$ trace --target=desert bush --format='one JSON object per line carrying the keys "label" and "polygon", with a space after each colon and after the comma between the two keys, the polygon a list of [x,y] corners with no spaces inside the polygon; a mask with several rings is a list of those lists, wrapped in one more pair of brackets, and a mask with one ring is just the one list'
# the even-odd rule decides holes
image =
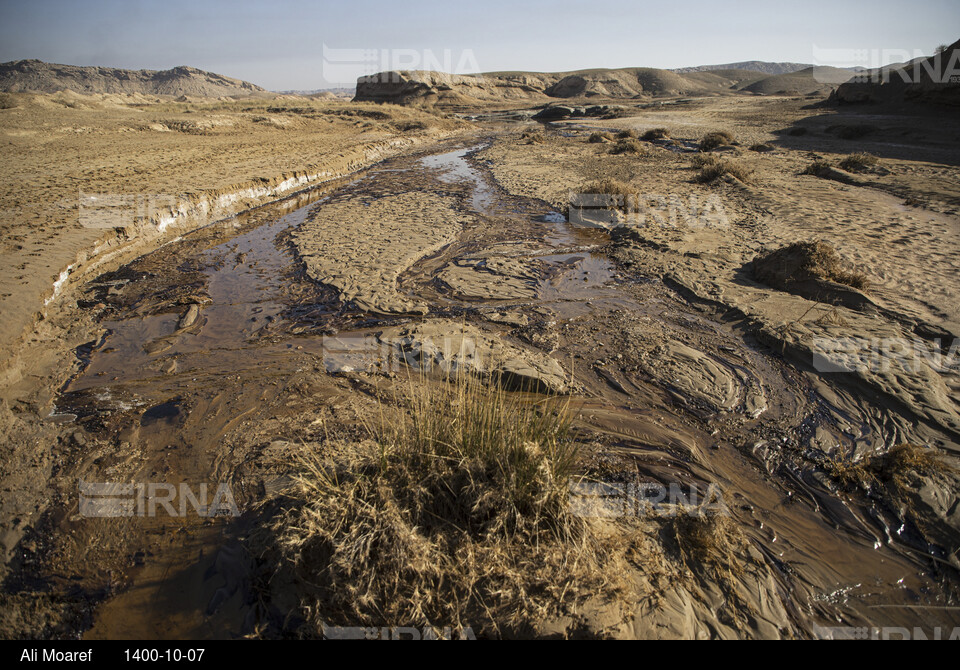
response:
{"label": "desert bush", "polygon": [[17,106],[15,98],[11,95],[6,93],[0,93],[0,109],[11,109]]}
{"label": "desert bush", "polygon": [[800,174],[806,175],[821,176],[832,167],[828,161],[820,159],[817,159],[803,170]]}
{"label": "desert bush", "polygon": [[638,134],[636,130],[630,129],[625,129],[620,131],[615,135],[619,139],[638,139]]}
{"label": "desert bush", "polygon": [[281,549],[310,589],[306,610],[314,613],[313,624],[382,625],[385,621],[416,625],[469,625],[482,635],[535,630],[538,624],[600,594],[614,601],[626,591],[624,539],[596,533],[592,522],[569,511],[569,486],[577,474],[578,449],[571,432],[571,414],[566,403],[552,398],[538,403],[485,385],[474,377],[463,376],[446,381],[413,380],[398,399],[403,412],[370,428],[373,439],[336,453],[330,447],[303,452],[297,486],[286,512],[275,522]]}
{"label": "desert bush", "polygon": [[759,256],[754,261],[754,274],[760,281],[783,290],[790,290],[793,284],[805,282],[813,279],[830,281],[863,290],[868,287],[868,280],[864,274],[849,270],[833,247],[822,241],[798,242]]}
{"label": "desert bush", "polygon": [[614,140],[614,135],[609,132],[605,132],[598,131],[591,133],[587,142],[594,143],[598,143],[609,142]]}
{"label": "desert bush", "polygon": [[641,155],[646,154],[646,150],[638,140],[634,139],[624,139],[618,141],[615,146],[611,148],[610,153],[615,154],[637,154]]}
{"label": "desert bush", "polygon": [[717,164],[720,160],[718,157],[711,154],[706,154],[698,153],[692,155],[690,159],[693,166],[697,168],[701,168]]}
{"label": "desert bush", "polygon": [[714,181],[725,175],[730,175],[740,181],[745,183],[751,180],[752,170],[738,163],[727,160],[717,160],[703,165],[695,180],[700,183],[709,183]]}
{"label": "desert bush", "polygon": [[750,146],[749,149],[754,152],[763,153],[771,152],[775,150],[774,146],[764,143],[758,143]]}
{"label": "desert bush", "polygon": [[863,152],[848,155],[840,164],[840,167],[845,170],[853,172],[863,171],[876,166],[879,164],[879,159],[871,154]]}
{"label": "desert bush", "polygon": [[649,142],[650,141],[661,139],[666,139],[670,138],[670,133],[668,129],[664,128],[657,128],[646,131],[641,138]]}
{"label": "desert bush", "polygon": [[732,134],[726,131],[715,131],[704,136],[700,143],[700,151],[711,151],[721,146],[729,145],[734,142],[734,138]]}

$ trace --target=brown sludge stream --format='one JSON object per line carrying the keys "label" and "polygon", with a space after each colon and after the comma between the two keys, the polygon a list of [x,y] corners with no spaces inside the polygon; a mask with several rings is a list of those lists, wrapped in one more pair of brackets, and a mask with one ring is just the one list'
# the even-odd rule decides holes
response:
{"label": "brown sludge stream", "polygon": [[[730,512],[769,566],[794,631],[811,637],[814,625],[945,627],[960,625],[954,604],[955,576],[938,555],[869,501],[850,500],[777,453],[799,443],[827,417],[845,413],[855,425],[858,405],[831,404],[778,355],[756,344],[742,324],[686,300],[662,282],[618,267],[607,255],[609,235],[559,222],[545,203],[508,195],[494,183],[472,147],[447,147],[426,155],[392,159],[347,182],[252,211],[197,231],[92,282],[86,289],[88,304],[103,310],[103,337],[80,353],[86,366],[62,391],[56,407],[60,416],[71,415],[93,448],[77,451],[75,480],[207,484],[228,483],[243,514],[238,518],[185,516],[89,518],[69,499],[45,520],[50,544],[31,578],[63,591],[80,589],[91,604],[87,637],[238,637],[283,618],[293,606],[278,594],[265,598],[260,569],[241,542],[256,524],[256,503],[275,483],[257,467],[276,440],[296,441],[311,432],[311,410],[328,403],[348,417],[351,397],[377,372],[340,361],[346,342],[374,338],[385,329],[432,321],[466,323],[523,351],[550,357],[575,377],[574,392],[583,397],[579,421],[622,472],[661,483],[718,483]],[[399,298],[427,306],[426,317],[358,309],[342,285],[313,282],[292,245],[296,229],[345,208],[361,209],[403,194],[456,204],[456,239],[397,268]]]}

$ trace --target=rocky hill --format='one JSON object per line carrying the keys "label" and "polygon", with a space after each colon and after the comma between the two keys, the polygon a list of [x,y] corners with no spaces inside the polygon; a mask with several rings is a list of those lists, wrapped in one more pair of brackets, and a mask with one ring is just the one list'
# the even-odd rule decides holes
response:
{"label": "rocky hill", "polygon": [[674,71],[651,68],[595,69],[563,73],[499,72],[471,75],[454,75],[429,71],[395,71],[359,78],[355,100],[407,104],[467,105],[479,102],[509,102],[518,100],[545,101],[551,99],[643,99],[663,97],[722,95],[742,92],[763,95],[829,93],[854,74],[850,71],[831,68],[817,68],[817,77],[813,76],[813,68],[785,74],[771,75],[758,71],[730,69],[679,73]]}
{"label": "rocky hill", "polygon": [[960,40],[941,53],[930,57],[916,59],[907,63],[861,72],[849,82],[842,85],[831,96],[830,101],[839,104],[928,104],[960,107]]}
{"label": "rocky hill", "polygon": [[242,96],[265,93],[265,89],[247,82],[185,66],[160,71],[146,70],[130,70],[93,66],[88,67],[54,64],[36,60],[21,60],[0,64],[0,91],[50,93],[66,90],[78,93],[159,95],[201,97]]}

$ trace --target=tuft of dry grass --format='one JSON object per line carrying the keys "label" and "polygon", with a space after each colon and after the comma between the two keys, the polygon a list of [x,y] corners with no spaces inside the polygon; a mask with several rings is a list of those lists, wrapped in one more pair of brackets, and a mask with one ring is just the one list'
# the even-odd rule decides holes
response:
{"label": "tuft of dry grass", "polygon": [[798,242],[757,257],[754,262],[760,281],[788,291],[792,283],[815,279],[830,281],[862,290],[868,288],[869,282],[865,274],[848,270],[845,264],[832,246],[822,241]]}
{"label": "tuft of dry grass", "polygon": [[803,170],[801,174],[805,175],[820,176],[830,169],[832,167],[828,161],[820,159],[817,159]]}
{"label": "tuft of dry grass", "polygon": [[642,135],[642,139],[648,141],[663,139],[670,139],[670,133],[668,129],[660,127],[662,128],[655,128],[647,131]]}
{"label": "tuft of dry grass", "polygon": [[925,476],[932,476],[938,474],[943,474],[952,470],[940,457],[936,450],[909,443],[904,443],[894,447],[881,457],[877,466],[877,478],[891,489],[891,492],[901,497],[910,488],[909,479],[909,473],[913,472]]}
{"label": "tuft of dry grass", "polygon": [[16,107],[17,105],[16,99],[12,95],[5,93],[0,93],[0,109],[11,109]]}
{"label": "tuft of dry grass", "polygon": [[615,154],[626,154],[645,155],[647,152],[643,145],[636,139],[624,139],[618,141],[615,146],[611,148],[610,153]]}
{"label": "tuft of dry grass", "polygon": [[625,129],[620,131],[616,135],[616,139],[638,139],[638,134],[636,130],[632,129]]}
{"label": "tuft of dry grass", "polygon": [[840,166],[843,169],[852,172],[861,172],[877,166],[880,160],[874,155],[864,152],[860,152],[849,155],[841,161]]}
{"label": "tuft of dry grass", "polygon": [[579,451],[570,431],[571,417],[567,403],[553,399],[535,403],[497,388],[488,388],[475,378],[462,376],[448,381],[412,380],[399,399],[403,412],[370,428],[374,439],[337,453],[314,451],[301,454],[298,486],[288,510],[276,523],[281,549],[311,590],[306,608],[318,629],[324,622],[348,625],[469,626],[479,635],[531,633],[544,621],[570,611],[597,595],[613,603],[624,596],[628,544],[622,538],[596,532],[593,522],[570,513],[569,484],[575,478]]}
{"label": "tuft of dry grass", "polygon": [[752,175],[752,170],[738,163],[732,161],[720,159],[697,161],[702,163],[702,167],[696,177],[697,183],[711,183],[724,176],[729,175],[744,183],[751,181]]}
{"label": "tuft of dry grass", "polygon": [[588,143],[597,143],[612,142],[615,138],[613,134],[609,132],[596,131],[591,134],[588,139]]}
{"label": "tuft of dry grass", "polygon": [[752,151],[760,153],[766,153],[774,151],[776,149],[772,145],[764,143],[758,143],[750,146],[749,149]]}
{"label": "tuft of dry grass", "polygon": [[711,151],[722,146],[731,145],[734,141],[734,136],[730,133],[726,131],[713,131],[704,136],[700,143],[700,151]]}
{"label": "tuft of dry grass", "polygon": [[520,139],[524,144],[535,145],[544,144],[546,140],[545,134],[539,131],[527,130],[520,135]]}

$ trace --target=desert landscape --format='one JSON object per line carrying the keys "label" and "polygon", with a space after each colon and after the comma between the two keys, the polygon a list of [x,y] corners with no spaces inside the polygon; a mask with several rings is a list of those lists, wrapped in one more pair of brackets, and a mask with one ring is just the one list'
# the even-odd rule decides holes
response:
{"label": "desert landscape", "polygon": [[7,640],[174,640],[382,638],[808,639],[960,636],[960,41],[883,71],[758,61],[669,69],[645,67],[459,74],[418,69],[359,76],[355,89],[279,91],[193,67],[137,71],[21,60],[0,64],[0,255],[0,551],[0,633]]}

